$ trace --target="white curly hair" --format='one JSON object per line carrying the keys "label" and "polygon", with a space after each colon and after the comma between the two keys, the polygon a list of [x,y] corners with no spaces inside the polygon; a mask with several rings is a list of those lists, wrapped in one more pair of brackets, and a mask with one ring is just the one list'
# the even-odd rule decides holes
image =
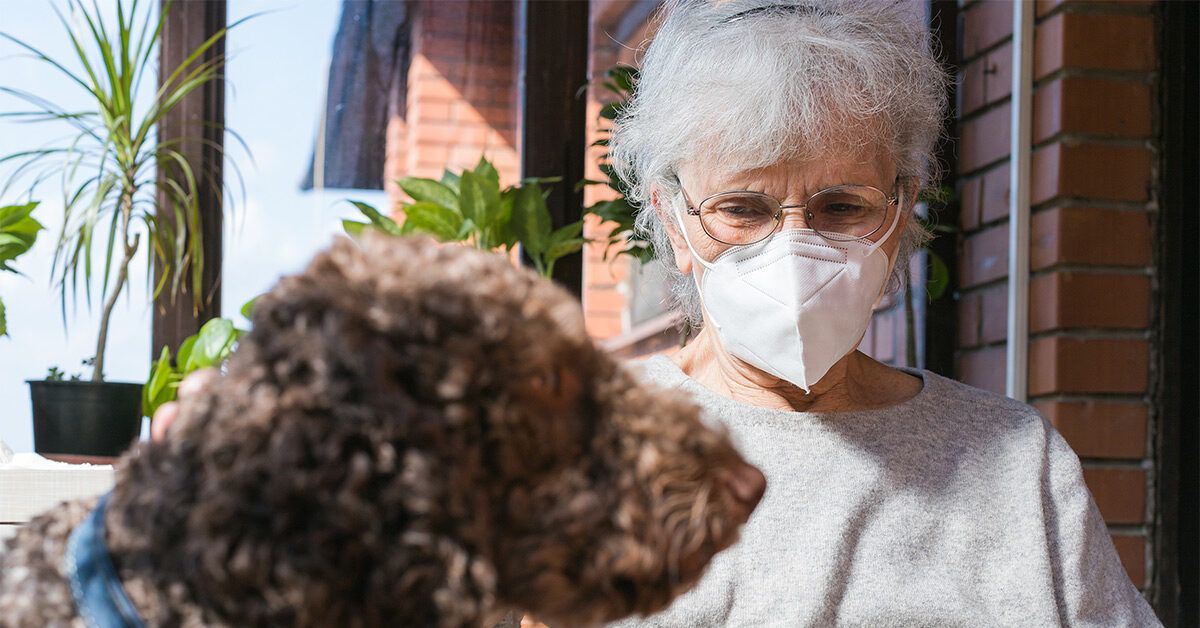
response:
{"label": "white curly hair", "polygon": [[[658,14],[658,29],[642,60],[639,79],[633,97],[618,119],[610,144],[610,161],[628,187],[627,197],[635,207],[649,209],[656,191],[660,203],[681,203],[676,173],[685,162],[728,174],[771,165],[786,159],[807,159],[867,143],[882,145],[897,165],[899,175],[928,184],[938,168],[933,155],[946,113],[947,74],[936,58],[921,3],[910,0],[667,0]],[[638,211],[635,227],[651,242],[671,281],[676,306],[690,323],[699,327],[703,319],[696,284],[677,270],[667,230],[658,211]],[[902,237],[888,291],[902,287],[909,257],[930,235],[918,220],[910,220]]]}

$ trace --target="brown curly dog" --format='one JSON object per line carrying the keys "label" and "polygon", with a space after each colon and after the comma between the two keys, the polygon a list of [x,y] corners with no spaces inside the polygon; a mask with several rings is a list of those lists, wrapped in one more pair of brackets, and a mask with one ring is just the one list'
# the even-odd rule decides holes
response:
{"label": "brown curly dog", "polygon": [[[185,402],[165,441],[139,444],[122,459],[104,518],[106,544],[124,589],[146,625],[319,626],[481,626],[516,610],[560,626],[588,625],[660,609],[696,582],[713,555],[733,543],[765,487],[763,476],[740,457],[724,434],[703,426],[695,407],[675,394],[643,386],[587,338],[578,302],[557,287],[498,255],[414,239],[369,237],[359,244],[343,238],[257,301],[250,331],[228,364],[228,372],[204,393]],[[64,545],[95,502],[65,503],[22,528],[0,557],[0,625],[41,627],[82,625],[64,571]]]}

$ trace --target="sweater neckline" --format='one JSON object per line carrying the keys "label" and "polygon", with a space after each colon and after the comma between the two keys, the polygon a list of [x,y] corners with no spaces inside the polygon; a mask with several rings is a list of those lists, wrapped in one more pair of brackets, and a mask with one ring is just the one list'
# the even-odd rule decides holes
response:
{"label": "sweater neckline", "polygon": [[867,409],[842,411],[800,411],[766,408],[733,399],[715,391],[700,383],[684,372],[675,362],[665,355],[656,355],[642,361],[642,367],[654,383],[686,391],[707,411],[724,416],[754,418],[793,423],[815,423],[892,416],[917,408],[927,406],[939,383],[937,375],[927,370],[904,367],[891,367],[922,380],[921,390],[911,398],[893,405]]}

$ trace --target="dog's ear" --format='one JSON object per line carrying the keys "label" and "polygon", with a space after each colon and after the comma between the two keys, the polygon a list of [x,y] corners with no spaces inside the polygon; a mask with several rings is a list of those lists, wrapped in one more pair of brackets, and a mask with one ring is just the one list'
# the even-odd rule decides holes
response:
{"label": "dog's ear", "polygon": [[528,377],[518,385],[526,398],[543,406],[549,414],[561,414],[573,410],[579,399],[583,387],[579,375],[569,368],[562,365],[556,369],[551,368]]}
{"label": "dog's ear", "polygon": [[491,429],[495,436],[492,440],[496,447],[497,460],[507,478],[524,477],[546,472],[577,460],[582,453],[593,430],[594,418],[583,392],[584,386],[580,373],[573,368],[564,366],[551,367],[520,377],[509,386],[509,402],[505,411],[493,419]]}

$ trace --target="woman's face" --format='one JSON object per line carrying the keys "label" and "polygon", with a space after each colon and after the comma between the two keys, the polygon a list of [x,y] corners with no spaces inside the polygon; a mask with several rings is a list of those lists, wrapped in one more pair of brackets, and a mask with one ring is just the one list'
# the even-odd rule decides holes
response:
{"label": "woman's face", "polygon": [[[890,207],[883,226],[869,237],[874,240],[882,238],[898,210],[902,212],[896,228],[880,248],[893,260],[909,216],[912,195],[901,188],[904,181],[897,182],[896,166],[881,147],[865,147],[857,150],[841,151],[825,161],[786,161],[762,168],[729,174],[717,173],[698,164],[687,164],[679,170],[679,178],[687,196],[694,205],[715,194],[731,191],[749,191],[762,193],[777,199],[784,205],[801,205],[814,193],[832,186],[852,184],[873,186],[890,196],[899,196],[902,202]],[[683,225],[695,251],[707,261],[713,260],[732,246],[714,240],[705,233],[697,216],[681,211]],[[676,262],[683,273],[693,272],[695,259],[678,230],[680,217],[673,212],[661,218],[669,225]],[[810,228],[798,210],[787,210],[779,230]],[[657,204],[661,211],[672,205],[661,200]]]}

